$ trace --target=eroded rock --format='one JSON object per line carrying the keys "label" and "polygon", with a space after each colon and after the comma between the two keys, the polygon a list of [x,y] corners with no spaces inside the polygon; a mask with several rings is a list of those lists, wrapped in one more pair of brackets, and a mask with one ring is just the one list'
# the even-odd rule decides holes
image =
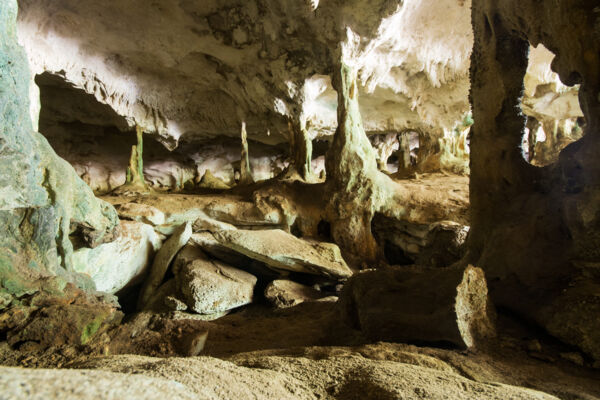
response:
{"label": "eroded rock", "polygon": [[471,266],[465,269],[460,268],[429,270],[425,271],[413,269],[390,269],[364,272],[356,275],[347,282],[342,293],[341,302],[342,311],[349,322],[364,333],[369,339],[396,342],[406,342],[451,343],[462,348],[476,347],[495,335],[493,307],[489,300],[486,281],[482,270]]}
{"label": "eroded rock", "polygon": [[152,295],[161,284],[170,265],[179,250],[186,245],[192,234],[192,228],[189,222],[180,226],[164,244],[157,254],[154,260],[148,276],[141,290],[138,302],[138,309],[143,309],[150,299]]}
{"label": "eroded rock", "polygon": [[113,242],[101,245],[93,249],[87,248],[82,248],[76,251],[73,256],[74,270],[90,277],[95,284],[97,290],[113,294],[122,289],[141,282],[150,268],[154,255],[162,245],[162,241],[150,225],[131,221],[120,221],[120,236]]}
{"label": "eroded rock", "polygon": [[190,309],[200,314],[215,314],[234,309],[252,302],[254,289],[257,281],[256,277],[246,272],[217,261],[202,257],[195,260],[179,268],[176,278],[178,288],[184,300]]}
{"label": "eroded rock", "polygon": [[305,302],[316,301],[337,301],[337,296],[330,296],[311,287],[289,280],[275,280],[266,287],[264,295],[271,304],[278,308],[285,308],[292,307]]}
{"label": "eroded rock", "polygon": [[119,217],[149,224],[155,226],[165,224],[165,214],[160,210],[155,207],[149,205],[138,203],[124,203],[117,206],[116,207]]}

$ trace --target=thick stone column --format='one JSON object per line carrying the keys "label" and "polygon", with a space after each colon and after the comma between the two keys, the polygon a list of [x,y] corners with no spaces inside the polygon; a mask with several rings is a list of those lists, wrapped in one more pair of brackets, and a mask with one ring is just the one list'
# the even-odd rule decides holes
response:
{"label": "thick stone column", "polygon": [[376,154],[364,130],[358,102],[358,90],[356,80],[356,72],[353,68],[341,63],[332,79],[333,85],[338,94],[338,127],[330,148],[326,156],[327,184],[330,195],[327,211],[330,219],[332,236],[337,244],[352,258],[351,263],[368,265],[377,259],[377,245],[371,232],[371,220],[375,212],[380,206],[383,196],[382,192],[384,188],[377,184],[378,175],[383,175],[378,171]]}

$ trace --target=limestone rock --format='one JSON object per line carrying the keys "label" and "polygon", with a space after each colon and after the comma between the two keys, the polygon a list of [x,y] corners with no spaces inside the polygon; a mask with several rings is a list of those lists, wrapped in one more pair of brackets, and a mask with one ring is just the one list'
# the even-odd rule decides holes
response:
{"label": "limestone rock", "polygon": [[128,219],[149,224],[155,226],[165,224],[165,217],[164,213],[155,207],[149,205],[137,203],[125,203],[117,205],[116,208],[118,213],[121,218]]}
{"label": "limestone rock", "polygon": [[264,294],[268,301],[278,308],[286,308],[295,306],[304,302],[317,301],[323,301],[327,300],[336,301],[337,297],[333,296],[329,296],[311,287],[307,286],[288,280],[275,280],[266,287]]}
{"label": "limestone rock", "polygon": [[40,349],[46,349],[50,347],[69,345],[85,345],[100,333],[119,324],[123,315],[117,308],[116,299],[97,293],[88,293],[77,288],[72,284],[58,278],[53,277],[38,282],[41,290],[23,299],[0,317],[0,330],[6,337],[7,342],[12,346],[27,342],[35,342]]}
{"label": "limestone rock", "polygon": [[57,156],[44,137],[34,131],[29,108],[30,74],[24,52],[17,44],[16,20],[18,7],[16,0],[0,2],[0,118],[2,122],[0,129],[0,191],[0,276],[0,291],[16,294],[31,289],[36,279],[50,275],[61,275],[83,287],[91,286],[91,282],[73,272],[73,245],[70,239],[71,232],[87,237],[89,246],[96,246],[113,238],[114,229],[118,224],[118,217],[113,207],[94,197],[92,192],[78,176],[69,164]]}
{"label": "limestone rock", "polygon": [[192,234],[192,228],[189,222],[180,226],[164,244],[157,254],[154,260],[148,276],[141,290],[137,308],[142,309],[147,304],[153,294],[158,288],[162,282],[171,263],[177,254],[188,242]]}
{"label": "limestone rock", "polygon": [[225,190],[231,188],[227,184],[220,179],[214,176],[208,168],[201,179],[199,183],[199,187],[213,189],[218,189]]}
{"label": "limestone rock", "polygon": [[392,218],[377,214],[373,220],[373,233],[379,244],[385,248],[387,262],[393,265],[417,264],[429,267],[449,267],[463,256],[469,227],[452,221],[443,221],[432,223],[411,223],[405,220]]}
{"label": "limestone rock", "polygon": [[258,231],[236,230],[234,231],[222,231],[214,233],[214,237],[222,246],[251,258],[262,262],[274,269],[318,275],[340,279],[348,278],[352,275],[352,271],[346,264],[342,257],[339,249],[335,244],[327,243],[312,243],[298,238],[281,230],[264,230]]}
{"label": "limestone rock", "polygon": [[176,278],[179,290],[189,308],[200,314],[214,314],[226,311],[251,303],[253,299],[254,287],[257,281],[256,277],[248,273],[220,262],[203,257],[195,260],[181,267]]}
{"label": "limestone rock", "polygon": [[358,274],[347,282],[341,295],[341,308],[348,321],[359,329],[371,340],[399,342],[426,342],[433,343],[448,342],[463,348],[473,347],[495,335],[493,307],[489,301],[485,278],[482,270],[470,266],[464,270],[459,268],[427,270],[397,269],[370,271]]}
{"label": "limestone rock", "polygon": [[254,203],[250,202],[241,202],[221,201],[215,200],[207,205],[204,210],[208,216],[217,220],[240,227],[252,227],[281,226],[285,224],[285,218],[277,208],[264,204],[260,202],[261,208]]}
{"label": "limestone rock", "polygon": [[74,270],[90,277],[95,284],[97,290],[109,293],[115,293],[124,288],[140,282],[148,271],[155,253],[161,246],[162,242],[151,226],[139,222],[127,221],[120,221],[120,236],[113,242],[101,245],[93,249],[87,248],[82,248],[76,251],[73,256]]}
{"label": "limestone rock", "polygon": [[122,374],[102,371],[52,370],[46,369],[30,370],[2,367],[0,377],[0,390],[3,394],[3,398],[12,400],[37,399],[58,400],[62,399],[85,400],[99,399],[114,400],[136,399],[161,400],[172,396],[179,399],[191,400],[197,398],[196,394],[176,381],[158,377],[149,377],[140,375]]}
{"label": "limestone rock", "polygon": [[178,382],[193,391],[198,398],[214,400],[221,399],[243,399],[248,397],[259,400],[276,399],[288,400],[341,399],[423,399],[439,400],[452,399],[477,400],[558,400],[555,396],[540,391],[492,382],[479,382],[464,377],[452,370],[442,370],[401,362],[369,359],[361,355],[351,354],[336,355],[342,350],[338,349],[329,353],[320,349],[317,356],[295,357],[256,353],[242,354],[226,362],[212,357],[188,358],[156,358],[133,356],[115,356],[88,360],[77,364],[76,368],[85,368],[108,371],[145,376],[165,377]]}

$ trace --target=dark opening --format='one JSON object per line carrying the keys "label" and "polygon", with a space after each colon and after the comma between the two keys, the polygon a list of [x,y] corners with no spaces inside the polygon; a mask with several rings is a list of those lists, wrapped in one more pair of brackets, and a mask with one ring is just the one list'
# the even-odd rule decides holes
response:
{"label": "dark opening", "polygon": [[318,223],[317,230],[319,238],[325,241],[332,242],[331,226],[329,222],[324,220],[322,220]]}

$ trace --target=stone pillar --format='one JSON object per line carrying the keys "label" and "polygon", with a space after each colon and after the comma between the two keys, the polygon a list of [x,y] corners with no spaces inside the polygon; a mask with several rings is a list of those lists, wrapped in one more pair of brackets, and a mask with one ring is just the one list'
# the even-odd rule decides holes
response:
{"label": "stone pillar", "polygon": [[254,183],[249,160],[249,154],[247,137],[246,124],[245,122],[242,122],[241,133],[241,140],[242,146],[240,166],[240,184],[250,184]]}
{"label": "stone pillar", "polygon": [[129,164],[127,171],[127,177],[126,184],[128,185],[137,186],[141,188],[147,188],[147,185],[145,181],[143,170],[143,130],[140,126],[136,126],[137,145],[132,146]]}
{"label": "stone pillar", "polygon": [[348,260],[355,265],[363,263],[368,265],[377,259],[377,245],[371,232],[371,220],[375,211],[380,207],[382,186],[377,184],[378,175],[383,175],[378,171],[376,154],[364,130],[359,108],[356,78],[356,71],[351,67],[341,63],[336,70],[332,80],[333,86],[338,94],[338,127],[326,156],[327,184],[329,203],[327,210],[331,225],[331,230],[334,240],[345,252],[347,256],[355,260]]}
{"label": "stone pillar", "polygon": [[288,122],[288,125],[290,137],[290,154],[293,166],[299,174],[304,180],[310,180],[313,174],[312,167],[312,141],[306,128],[306,123],[301,121],[293,121],[291,118]]}

